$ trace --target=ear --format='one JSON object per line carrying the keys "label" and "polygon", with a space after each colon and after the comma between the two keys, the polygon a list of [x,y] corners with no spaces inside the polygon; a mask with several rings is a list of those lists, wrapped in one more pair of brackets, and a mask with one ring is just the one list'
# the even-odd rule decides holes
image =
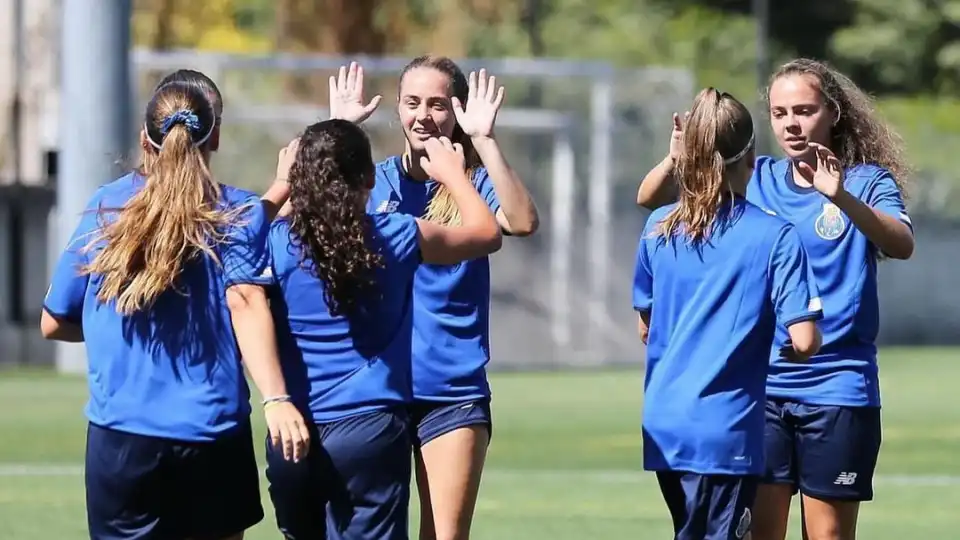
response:
{"label": "ear", "polygon": [[141,129],[140,134],[139,140],[141,148],[144,152],[150,152],[153,148],[149,141],[145,130]]}
{"label": "ear", "polygon": [[214,152],[218,151],[220,142],[221,124],[219,118],[208,140],[207,145],[210,152]]}

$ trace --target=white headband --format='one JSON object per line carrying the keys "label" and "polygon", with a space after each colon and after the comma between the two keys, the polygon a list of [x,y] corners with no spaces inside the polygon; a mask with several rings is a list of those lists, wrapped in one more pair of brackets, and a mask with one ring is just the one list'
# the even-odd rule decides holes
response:
{"label": "white headband", "polygon": [[755,136],[755,132],[753,132],[750,137],[745,147],[736,155],[731,157],[724,160],[724,165],[729,165],[735,163],[741,159],[753,148],[754,144]]}

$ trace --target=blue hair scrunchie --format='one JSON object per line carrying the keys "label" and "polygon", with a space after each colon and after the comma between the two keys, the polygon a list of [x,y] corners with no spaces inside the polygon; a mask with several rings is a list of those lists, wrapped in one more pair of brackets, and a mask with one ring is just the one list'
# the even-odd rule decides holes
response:
{"label": "blue hair scrunchie", "polygon": [[161,127],[161,135],[166,135],[172,127],[178,124],[182,124],[186,126],[190,133],[195,135],[200,131],[201,125],[199,117],[193,112],[189,110],[181,110],[172,114],[165,118]]}

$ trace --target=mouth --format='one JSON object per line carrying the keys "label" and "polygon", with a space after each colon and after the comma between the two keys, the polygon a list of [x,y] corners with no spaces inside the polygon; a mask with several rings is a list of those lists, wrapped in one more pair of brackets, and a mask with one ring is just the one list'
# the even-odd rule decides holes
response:
{"label": "mouth", "polygon": [[415,128],[410,131],[417,139],[422,140],[426,140],[432,138],[439,137],[436,131],[424,128]]}
{"label": "mouth", "polygon": [[794,150],[799,150],[806,149],[808,146],[807,139],[803,137],[788,137],[783,140],[787,146]]}

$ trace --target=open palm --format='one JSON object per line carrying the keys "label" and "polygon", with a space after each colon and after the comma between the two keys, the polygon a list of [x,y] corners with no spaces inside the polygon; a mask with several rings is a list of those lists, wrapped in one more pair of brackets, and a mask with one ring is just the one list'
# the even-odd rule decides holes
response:
{"label": "open palm", "polygon": [[488,137],[493,136],[493,130],[497,115],[504,99],[504,88],[496,86],[496,79],[493,75],[488,78],[485,69],[481,69],[478,76],[476,72],[471,72],[469,78],[469,89],[466,107],[457,98],[453,98],[453,108],[458,123],[465,134],[471,138]]}
{"label": "open palm", "polygon": [[329,77],[329,105],[331,118],[346,120],[357,124],[361,123],[371,116],[380,103],[382,96],[378,95],[374,96],[369,103],[364,104],[364,77],[363,68],[356,62],[351,62],[349,68],[341,66],[337,77]]}

